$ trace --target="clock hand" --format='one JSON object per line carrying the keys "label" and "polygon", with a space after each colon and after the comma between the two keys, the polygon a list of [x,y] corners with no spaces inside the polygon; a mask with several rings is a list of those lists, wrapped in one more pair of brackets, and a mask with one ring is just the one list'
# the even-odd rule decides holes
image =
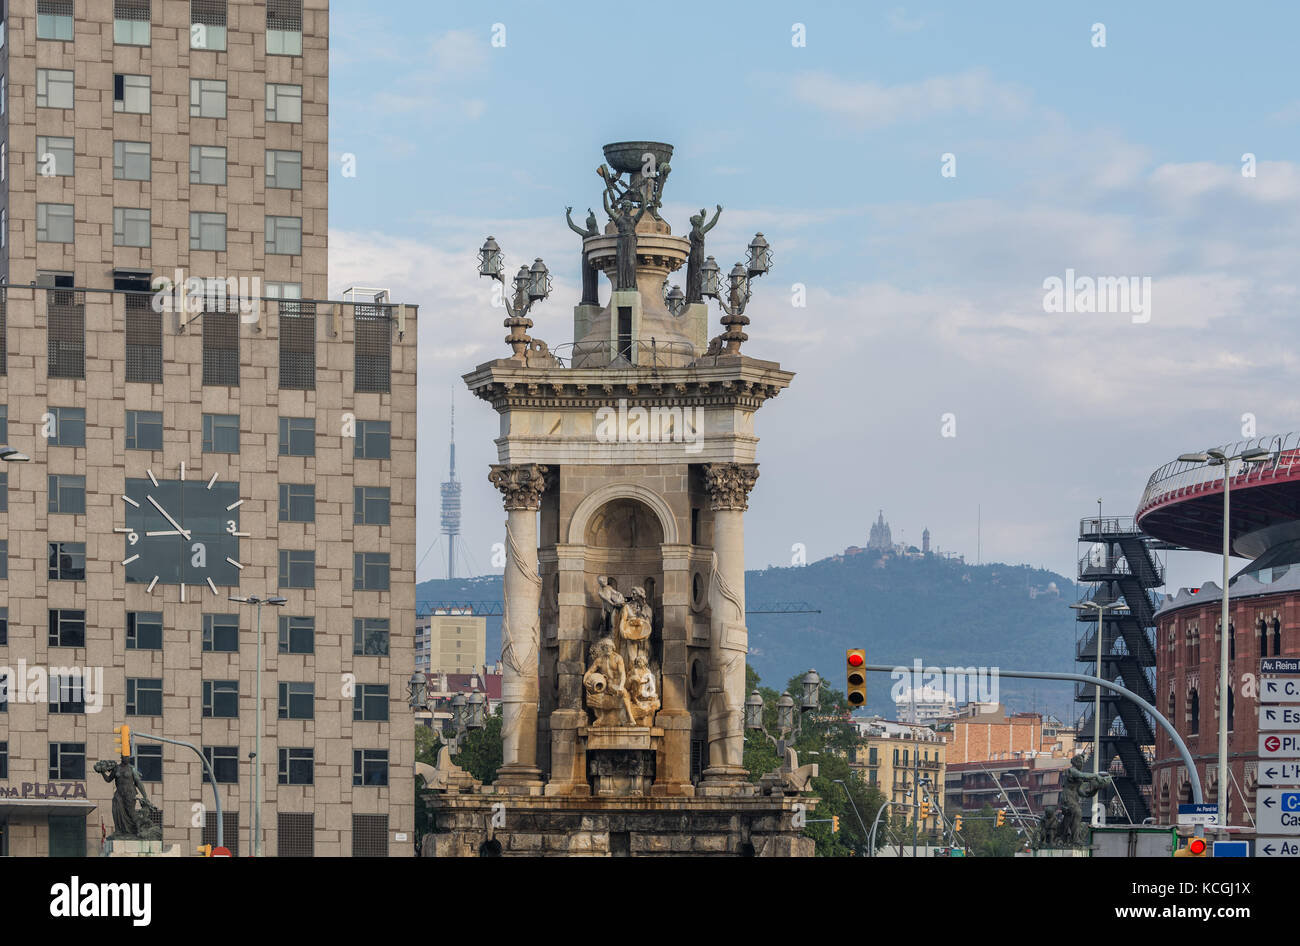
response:
{"label": "clock hand", "polygon": [[164,530],[162,531],[152,531],[146,532],[146,537],[170,536],[177,535],[181,535],[182,533],[176,530]]}
{"label": "clock hand", "polygon": [[191,533],[183,529],[179,523],[149,494],[146,498],[180,534],[184,536],[187,540],[191,538]]}

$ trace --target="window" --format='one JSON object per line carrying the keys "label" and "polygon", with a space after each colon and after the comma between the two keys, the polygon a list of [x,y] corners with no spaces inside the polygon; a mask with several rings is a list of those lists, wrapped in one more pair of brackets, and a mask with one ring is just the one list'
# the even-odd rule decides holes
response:
{"label": "window", "polygon": [[279,337],[280,359],[279,385],[280,389],[303,390],[314,390],[316,378],[315,369],[316,313],[314,304],[283,301],[279,305]]}
{"label": "window", "polygon": [[150,225],[150,209],[114,208],[113,214],[114,224],[114,246],[147,247],[151,246]]}
{"label": "window", "polygon": [[62,474],[48,476],[48,512],[54,514],[85,514],[85,477]]}
{"label": "window", "polygon": [[302,153],[298,151],[266,150],[266,188],[301,189],[302,183]]}
{"label": "window", "polygon": [[390,391],[392,338],[392,328],[388,307],[365,305],[355,305],[354,310],[354,387],[356,392],[376,392],[385,393]]}
{"label": "window", "polygon": [[315,522],[315,509],[314,505],[315,493],[314,485],[280,484],[279,491],[279,522]]}
{"label": "window", "polygon": [[353,786],[386,786],[388,782],[388,751],[377,749],[354,749],[353,754]]}
{"label": "window", "polygon": [[278,752],[279,758],[279,774],[278,783],[284,785],[308,785],[313,784],[314,751],[310,748],[280,748]]}
{"label": "window", "polygon": [[297,85],[267,83],[266,88],[266,99],[265,118],[267,122],[301,123],[302,117],[302,87]]}
{"label": "window", "polygon": [[227,82],[223,80],[191,78],[190,83],[190,116],[197,117],[223,119],[227,117]]}
{"label": "window", "polygon": [[162,678],[126,678],[126,716],[162,716]]}
{"label": "window", "polygon": [[390,525],[390,489],[386,487],[354,487],[354,525]]}
{"label": "window", "polygon": [[240,449],[239,415],[204,414],[202,422],[202,453],[221,453],[238,454]]}
{"label": "window", "polygon": [[41,177],[72,176],[75,169],[75,148],[74,139],[69,137],[55,137],[38,135],[36,140],[37,170]]}
{"label": "window", "polygon": [[150,46],[151,38],[151,19],[150,0],[115,0],[114,11],[114,44]]}
{"label": "window", "polygon": [[294,217],[268,216],[265,219],[265,252],[269,254],[300,255],[302,251],[302,218]]}
{"label": "window", "polygon": [[38,0],[36,7],[37,12],[36,35],[38,39],[69,41],[73,40],[73,0]]}
{"label": "window", "polygon": [[353,653],[357,656],[389,656],[390,622],[385,618],[355,618],[354,623]]}
{"label": "window", "polygon": [[7,645],[8,641],[7,637],[8,627],[8,608],[7,607],[0,607],[0,645]]}
{"label": "window", "polygon": [[85,647],[85,610],[50,609],[48,613],[49,617],[49,628],[48,645],[54,647]]}
{"label": "window", "polygon": [[126,650],[161,650],[163,642],[163,618],[161,612],[128,612],[126,616],[127,625],[126,640]]}
{"label": "window", "polygon": [[[237,746],[204,746],[203,753],[213,771],[213,777],[217,783],[234,784],[238,783],[239,759]],[[238,837],[237,831],[232,828],[231,820],[232,814],[227,812],[223,814],[223,830],[226,840],[226,846],[231,848],[233,854],[234,849],[231,845],[231,839]],[[211,819],[214,829],[215,840],[215,818]]]}
{"label": "window", "polygon": [[314,588],[314,550],[288,550],[280,549],[279,554],[279,567],[278,588]]}
{"label": "window", "polygon": [[218,146],[192,145],[190,149],[190,183],[195,184],[206,184],[224,186],[227,182],[227,148]]}
{"label": "window", "polygon": [[86,713],[85,702],[85,682],[79,670],[71,673],[62,674],[51,672],[48,679],[48,709],[51,714],[82,714]]}
{"label": "window", "polygon": [[391,459],[391,446],[390,422],[359,420],[356,423],[354,457],[370,459]]}
{"label": "window", "polygon": [[150,114],[151,77],[146,75],[114,74],[114,111],[139,114]]}
{"label": "window", "polygon": [[266,51],[268,55],[302,55],[302,0],[267,0],[267,20]]}
{"label": "window", "polygon": [[275,282],[266,282],[263,284],[265,296],[269,298],[282,299],[302,299],[301,283]]}
{"label": "window", "polygon": [[314,683],[308,682],[282,682],[278,684],[279,700],[279,707],[278,714],[280,719],[314,719]]}
{"label": "window", "polygon": [[279,616],[279,652],[287,654],[308,654],[314,652],[314,618],[307,616]]}
{"label": "window", "polygon": [[388,721],[389,686],[385,684],[357,684],[354,698],[353,717],[354,721]]}
{"label": "window", "polygon": [[368,590],[385,591],[389,589],[389,579],[390,557],[389,553],[368,553],[354,553],[354,590]]}
{"label": "window", "polygon": [[279,417],[279,456],[314,456],[315,433],[313,418]]}
{"label": "window", "polygon": [[133,745],[134,764],[143,782],[162,782],[162,745]]}
{"label": "window", "polygon": [[190,249],[195,250],[206,250],[224,252],[226,248],[226,213],[190,212]]}
{"label": "window", "polygon": [[239,643],[239,618],[237,614],[203,614],[203,629],[202,650],[206,652],[237,652]]}
{"label": "window", "polygon": [[238,706],[239,688],[237,680],[203,680],[203,704],[202,715],[206,718],[238,718]]}
{"label": "window", "polygon": [[126,414],[125,437],[125,449],[161,450],[163,446],[163,420],[161,412],[138,411],[127,410]]}
{"label": "window", "polygon": [[73,204],[37,203],[37,242],[73,243],[75,236]]}
{"label": "window", "polygon": [[48,445],[55,446],[84,447],[86,430],[85,409],[69,407],[51,407],[47,410],[50,415]]}
{"label": "window", "polygon": [[191,0],[191,23],[190,40],[192,49],[221,51],[227,49],[227,0]]}
{"label": "window", "polygon": [[126,180],[147,181],[151,179],[151,142],[114,141],[114,179]]}
{"label": "window", "polygon": [[69,542],[53,542],[48,544],[48,580],[85,581],[86,550],[85,543]]}
{"label": "window", "polygon": [[85,743],[50,743],[49,748],[49,763],[48,776],[49,780],[70,781],[84,781],[86,776],[85,753]]}
{"label": "window", "polygon": [[239,367],[239,315],[237,311],[208,311],[202,316],[203,362],[203,385],[238,386],[240,382]]}
{"label": "window", "polygon": [[74,108],[74,75],[73,70],[37,69],[36,78],[36,103],[38,107],[69,109]]}

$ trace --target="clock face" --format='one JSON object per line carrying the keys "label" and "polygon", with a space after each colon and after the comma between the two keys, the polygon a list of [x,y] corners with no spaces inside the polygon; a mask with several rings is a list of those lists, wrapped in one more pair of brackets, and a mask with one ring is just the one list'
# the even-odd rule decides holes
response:
{"label": "clock face", "polygon": [[147,584],[149,592],[157,592],[160,585],[179,585],[182,602],[188,585],[210,593],[218,596],[218,587],[237,587],[242,566],[239,557],[240,538],[248,535],[240,530],[240,497],[237,483],[220,483],[219,473],[203,480],[190,471],[188,478],[183,464],[178,479],[159,478],[151,469],[146,478],[127,478],[122,498],[125,508],[125,526],[114,531],[125,534],[124,566],[128,583]]}

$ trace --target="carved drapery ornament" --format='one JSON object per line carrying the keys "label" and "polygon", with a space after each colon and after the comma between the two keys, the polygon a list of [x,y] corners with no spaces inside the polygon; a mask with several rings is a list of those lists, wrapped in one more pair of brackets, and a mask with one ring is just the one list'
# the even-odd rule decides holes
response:
{"label": "carved drapery ornament", "polygon": [[511,465],[498,464],[491,466],[489,476],[490,482],[502,492],[505,510],[537,510],[540,505],[540,499],[546,487],[547,466],[535,464]]}
{"label": "carved drapery ornament", "polygon": [[759,474],[757,464],[728,463],[704,464],[705,484],[710,493],[712,510],[746,510],[748,494],[754,486]]}

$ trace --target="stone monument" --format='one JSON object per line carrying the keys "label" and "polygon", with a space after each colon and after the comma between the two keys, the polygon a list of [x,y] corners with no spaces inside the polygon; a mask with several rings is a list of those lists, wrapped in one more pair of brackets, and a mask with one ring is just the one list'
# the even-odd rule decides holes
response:
{"label": "stone monument", "polygon": [[[744,516],[758,476],[754,422],[758,409],[788,386],[793,373],[739,351],[751,280],[767,271],[771,256],[760,233],[750,245],[751,259],[720,282],[716,264],[703,256],[705,235],[719,219],[692,221],[691,236],[677,236],[659,214],[672,146],[635,140],[604,146],[601,202],[609,219],[604,228],[568,226],[581,236],[583,272],[603,273],[610,285],[609,301],[601,306],[587,280],[574,314],[574,341],[554,348],[530,338],[527,347],[515,343],[529,307],[548,293],[521,268],[511,312],[513,354],[480,365],[464,377],[469,389],[501,415],[498,459],[488,476],[501,492],[506,513],[503,638],[503,763],[494,784],[430,796],[436,828],[421,844],[425,856],[522,855],[811,855],[814,844],[802,834],[802,818],[817,802],[788,785],[756,786],[743,766],[745,678]],[[694,258],[689,297],[671,311],[665,298],[666,280]],[[709,346],[707,298],[720,300],[727,345]],[[482,252],[480,274],[504,280],[500,249],[490,237]]]}

